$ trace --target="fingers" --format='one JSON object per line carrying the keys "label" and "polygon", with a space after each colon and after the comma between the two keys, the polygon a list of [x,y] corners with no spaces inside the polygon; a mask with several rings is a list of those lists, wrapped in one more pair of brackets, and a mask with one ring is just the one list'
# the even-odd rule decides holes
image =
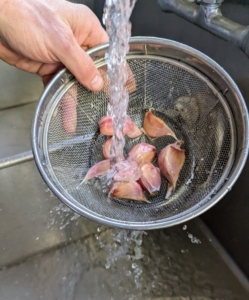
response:
{"label": "fingers", "polygon": [[96,16],[89,8],[84,5],[78,4],[71,4],[71,8],[72,8],[74,12],[72,16],[69,20],[69,22],[77,41],[80,45],[84,45],[83,44],[89,48],[92,48],[101,44],[106,43],[109,41],[108,35],[101,25],[101,24]]}
{"label": "fingers", "polygon": [[55,74],[60,70],[63,68],[63,64],[61,63],[53,63],[51,64],[43,64],[38,71],[37,74],[42,77],[53,74]]}
{"label": "fingers", "polygon": [[76,78],[83,86],[93,91],[100,91],[103,86],[103,80],[90,57],[82,48],[87,49],[91,48],[108,41],[108,37],[97,18],[90,9],[83,5],[72,4],[68,4],[72,13],[66,15],[67,21],[66,25],[57,37],[57,43],[53,43],[51,46],[59,61],[61,61],[65,66]]}
{"label": "fingers", "polygon": [[88,89],[95,91],[100,91],[103,85],[103,81],[93,61],[89,56],[80,46],[71,32],[66,35],[66,37],[59,40],[58,47],[53,48],[55,53],[58,58],[63,64],[76,78],[80,83]]}
{"label": "fingers", "polygon": [[55,75],[56,74],[49,74],[51,75],[46,75],[42,77],[42,81],[44,86],[44,89],[49,83]]}
{"label": "fingers", "polygon": [[42,64],[41,62],[34,61],[19,54],[3,45],[4,44],[0,43],[0,59],[11,65],[16,67],[17,68],[30,73],[37,73],[40,68],[41,68]]}
{"label": "fingers", "polygon": [[9,49],[0,42],[0,58],[7,63],[11,65],[15,65],[16,64],[18,60],[20,60],[22,56]]}
{"label": "fingers", "polygon": [[37,74],[42,77],[42,80],[45,88],[47,85],[55,75],[57,72],[63,68],[63,64],[59,63],[55,63],[53,64],[43,64],[38,71]]}
{"label": "fingers", "polygon": [[129,66],[129,64],[127,68],[128,75],[128,79],[126,85],[126,87],[129,93],[131,93],[135,91],[136,89],[136,83],[134,75]]}
{"label": "fingers", "polygon": [[[99,68],[100,74],[101,74],[104,81],[103,90],[107,97],[109,98],[110,96],[109,92],[110,88],[110,81],[107,75],[107,66],[105,66],[100,69]],[[125,87],[126,87],[128,92],[131,93],[135,91],[136,89],[136,82],[133,74],[129,66],[127,66],[128,78],[127,82]]]}
{"label": "fingers", "polygon": [[77,87],[73,86],[66,94],[63,98],[62,103],[62,123],[63,127],[66,132],[66,133],[71,134],[75,132],[77,125]]}

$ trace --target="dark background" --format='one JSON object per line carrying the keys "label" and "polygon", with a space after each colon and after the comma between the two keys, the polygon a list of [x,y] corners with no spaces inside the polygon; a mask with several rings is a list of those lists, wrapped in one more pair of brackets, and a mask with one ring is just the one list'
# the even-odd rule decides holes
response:
{"label": "dark background", "polygon": [[[156,0],[138,0],[131,18],[132,24],[132,36],[152,36],[170,39],[180,42],[195,48],[209,56],[224,68],[230,75],[238,85],[243,95],[248,107],[249,101],[249,58],[239,49],[232,44],[222,40],[173,14],[162,12]],[[249,162],[247,162],[243,172],[239,179],[231,191],[217,205],[201,216],[202,218],[226,249],[245,274],[249,277]],[[249,25],[249,0],[242,1],[225,1],[222,5],[222,11],[225,16],[243,25]],[[104,0],[87,0],[76,2],[86,3],[96,14],[101,21],[102,19]]]}

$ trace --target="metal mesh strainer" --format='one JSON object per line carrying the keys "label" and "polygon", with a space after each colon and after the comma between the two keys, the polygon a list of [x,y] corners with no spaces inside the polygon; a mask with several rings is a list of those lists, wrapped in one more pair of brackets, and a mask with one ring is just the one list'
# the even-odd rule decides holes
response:
{"label": "metal mesh strainer", "polygon": [[[32,136],[33,152],[40,172],[52,191],[67,205],[82,215],[108,225],[133,229],[148,229],[166,227],[188,220],[206,210],[222,198],[235,182],[243,167],[248,153],[248,115],[244,101],[238,89],[230,77],[214,62],[196,50],[171,41],[153,38],[131,38],[128,62],[136,80],[136,90],[131,93],[128,113],[138,126],[142,126],[145,111],[150,108],[172,128],[178,138],[183,140],[186,151],[186,160],[177,184],[176,190],[169,200],[164,199],[168,182],[164,179],[159,195],[149,198],[150,204],[114,199],[108,200],[101,188],[98,179],[87,185],[80,185],[88,169],[97,162],[103,159],[101,150],[106,137],[99,133],[98,122],[102,116],[106,115],[108,100],[105,90],[98,93],[89,92],[78,83],[71,74],[64,70],[59,73],[48,86],[40,100],[34,121]],[[150,140],[144,135],[134,140],[127,138],[125,149],[126,154],[136,143],[145,142],[155,145],[158,151],[175,140],[169,137]],[[93,49],[89,52],[99,69],[103,71],[105,67],[104,55],[108,46],[104,45]],[[74,133],[67,133],[62,122],[68,122],[67,118],[71,118],[77,106],[77,127]],[[78,106],[72,105],[65,110],[63,104],[69,99]]]}

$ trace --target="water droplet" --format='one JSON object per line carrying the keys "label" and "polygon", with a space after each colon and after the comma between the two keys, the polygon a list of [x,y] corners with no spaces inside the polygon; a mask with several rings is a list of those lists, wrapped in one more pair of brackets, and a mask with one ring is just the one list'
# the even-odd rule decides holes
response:
{"label": "water droplet", "polygon": [[188,237],[190,238],[191,242],[196,244],[200,244],[202,242],[197,238],[192,235],[193,234],[188,233]]}
{"label": "water droplet", "polygon": [[181,228],[184,230],[188,229],[187,228],[187,225],[185,225]]}
{"label": "water droplet", "polygon": [[109,261],[107,261],[105,265],[105,268],[107,269],[111,268],[109,267],[111,266]]}
{"label": "water droplet", "polygon": [[136,263],[132,263],[132,267],[133,269],[137,268],[137,264]]}

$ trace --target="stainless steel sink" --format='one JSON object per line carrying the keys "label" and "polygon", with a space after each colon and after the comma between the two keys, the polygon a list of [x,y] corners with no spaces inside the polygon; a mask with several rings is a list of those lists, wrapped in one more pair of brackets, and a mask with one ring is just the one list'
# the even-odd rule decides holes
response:
{"label": "stainless steel sink", "polygon": [[[0,193],[0,300],[24,300],[43,299],[50,300],[63,299],[67,300],[86,299],[96,300],[101,299],[224,299],[245,299],[249,297],[247,280],[223,250],[201,221],[197,219],[186,224],[187,228],[179,226],[164,230],[147,232],[140,247],[144,258],[134,260],[135,243],[130,243],[128,247],[120,253],[120,243],[116,241],[116,249],[114,240],[121,232],[110,228],[101,227],[97,224],[78,216],[63,205],[51,194],[37,170],[30,151],[29,128],[36,104],[21,105],[17,102],[12,108],[2,110],[1,129],[0,174],[1,178]],[[12,69],[9,76],[18,70]],[[121,241],[122,246],[128,242]]]}
{"label": "stainless steel sink", "polygon": [[[42,90],[42,86],[38,77],[27,74],[0,62],[0,87],[1,91],[0,106],[0,239],[0,300],[34,300],[38,299],[55,300],[124,300],[146,299],[165,300],[205,300],[209,299],[240,300],[249,299],[249,287],[247,279],[224,249],[200,219],[196,219],[183,226],[177,226],[166,230],[150,231],[143,235],[143,242],[141,246],[131,242],[117,241],[119,236],[126,233],[104,227],[78,216],[63,205],[50,192],[40,176],[33,160],[30,145],[30,127],[37,101]],[[137,260],[133,258],[136,251],[138,256],[141,249],[143,257]],[[128,244],[127,249],[121,248]]]}

